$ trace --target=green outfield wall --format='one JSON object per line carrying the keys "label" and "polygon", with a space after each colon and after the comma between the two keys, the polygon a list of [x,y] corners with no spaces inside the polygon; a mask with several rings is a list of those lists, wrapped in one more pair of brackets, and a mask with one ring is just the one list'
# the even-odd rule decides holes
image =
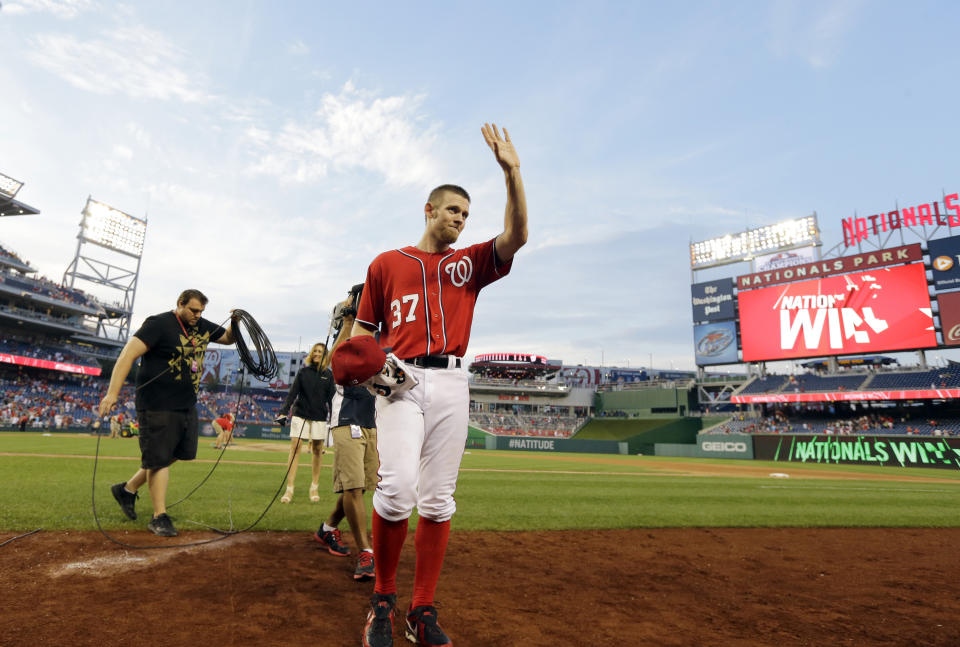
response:
{"label": "green outfield wall", "polygon": [[469,426],[466,444],[466,449],[485,449],[487,446],[487,439],[493,436],[492,435],[476,427]]}
{"label": "green outfield wall", "polygon": [[647,418],[596,418],[587,423],[576,435],[573,439],[582,440],[602,440],[626,442],[628,446],[628,453],[635,454],[654,455],[656,443],[694,444],[703,422],[701,418],[682,418],[674,416]]}
{"label": "green outfield wall", "polygon": [[568,452],[602,454],[628,454],[628,443],[622,442],[595,440],[584,440],[538,437],[498,436],[489,436],[486,441],[486,449],[525,451],[558,452]]}
{"label": "green outfield wall", "polygon": [[643,389],[616,391],[605,391],[597,392],[594,403],[597,412],[611,412],[618,411],[637,416],[648,416],[660,413],[671,415],[682,415],[696,408],[695,393],[690,389],[666,388],[644,388]]}

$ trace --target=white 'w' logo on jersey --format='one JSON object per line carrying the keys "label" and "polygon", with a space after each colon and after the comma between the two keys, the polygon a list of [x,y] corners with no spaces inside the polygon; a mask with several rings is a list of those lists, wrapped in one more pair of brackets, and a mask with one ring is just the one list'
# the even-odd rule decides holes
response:
{"label": "white 'w' logo on jersey", "polygon": [[472,278],[472,262],[469,257],[465,256],[455,262],[448,263],[443,270],[449,275],[452,283],[456,287],[462,287]]}

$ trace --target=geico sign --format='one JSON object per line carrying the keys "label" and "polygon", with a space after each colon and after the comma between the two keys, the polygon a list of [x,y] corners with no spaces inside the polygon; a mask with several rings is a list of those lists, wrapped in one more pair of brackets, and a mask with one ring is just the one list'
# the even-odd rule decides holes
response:
{"label": "geico sign", "polygon": [[722,452],[747,452],[747,447],[745,442],[714,442],[706,441],[700,444],[703,451]]}

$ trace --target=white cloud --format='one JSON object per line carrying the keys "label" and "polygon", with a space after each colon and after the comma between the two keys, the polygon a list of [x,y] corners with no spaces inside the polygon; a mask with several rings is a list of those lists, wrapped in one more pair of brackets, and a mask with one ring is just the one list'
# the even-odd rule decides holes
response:
{"label": "white cloud", "polygon": [[2,10],[6,13],[17,15],[32,13],[44,13],[52,15],[58,18],[71,19],[83,12],[96,8],[96,3],[91,0],[17,0],[3,5]]}
{"label": "white cloud", "polygon": [[58,76],[75,87],[91,92],[105,95],[122,94],[138,99],[178,100],[189,103],[205,102],[212,98],[203,88],[199,76],[186,70],[186,53],[174,45],[158,32],[139,26],[116,29],[105,33],[103,38],[84,41],[68,34],[41,34],[31,39],[31,48],[28,55],[33,62]]}
{"label": "white cloud", "polygon": [[814,68],[823,68],[832,65],[852,28],[863,4],[863,0],[840,0],[836,2],[799,2],[795,0],[782,0],[773,5],[770,16],[770,29],[769,46],[778,56],[799,56]]}
{"label": "white cloud", "polygon": [[301,56],[306,55],[310,53],[310,49],[303,41],[299,39],[287,45],[287,51],[289,54]]}
{"label": "white cloud", "polygon": [[277,133],[254,127],[246,130],[248,140],[257,151],[256,160],[247,168],[250,173],[276,176],[284,180],[303,183],[322,179],[331,170],[363,169],[380,174],[393,186],[429,184],[438,174],[432,149],[437,136],[438,124],[425,124],[416,114],[424,97],[410,95],[379,98],[356,89],[348,82],[339,94],[326,94],[321,100],[321,105],[312,118],[303,122],[288,122]]}
{"label": "white cloud", "polygon": [[144,127],[134,122],[127,123],[125,128],[128,134],[130,134],[139,145],[146,148],[150,147],[152,141],[150,135]]}
{"label": "white cloud", "polygon": [[124,160],[129,160],[133,158],[133,151],[129,147],[119,144],[113,146],[113,152],[114,156]]}

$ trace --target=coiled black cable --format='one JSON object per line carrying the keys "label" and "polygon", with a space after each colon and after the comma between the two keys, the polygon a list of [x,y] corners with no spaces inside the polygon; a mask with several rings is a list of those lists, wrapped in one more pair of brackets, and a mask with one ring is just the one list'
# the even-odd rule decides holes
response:
{"label": "coiled black cable", "polygon": [[[241,361],[252,375],[263,381],[269,381],[277,376],[279,369],[279,365],[276,354],[269,339],[253,317],[247,312],[237,308],[231,313],[232,326],[236,347]],[[256,352],[256,360],[252,355],[241,332],[241,328],[246,329],[247,333]]]}

